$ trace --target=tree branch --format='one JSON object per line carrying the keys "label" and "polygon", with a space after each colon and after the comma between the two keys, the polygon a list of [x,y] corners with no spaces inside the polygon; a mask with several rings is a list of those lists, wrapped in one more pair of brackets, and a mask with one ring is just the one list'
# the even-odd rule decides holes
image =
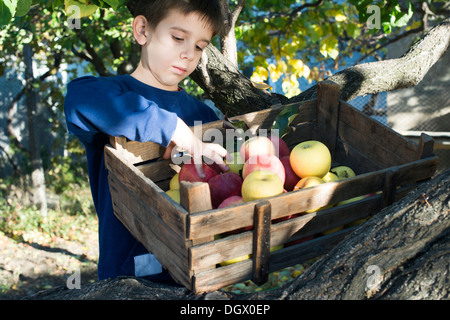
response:
{"label": "tree branch", "polygon": [[[347,101],[355,98],[361,96],[416,86],[424,77],[430,69],[446,51],[450,43],[450,18],[431,29],[423,38],[416,42],[401,58],[361,64],[343,70],[327,78],[341,86],[341,99]],[[316,87],[314,86],[289,100],[290,103],[302,101],[316,98]]]}
{"label": "tree branch", "polygon": [[[341,91],[341,99],[347,101],[360,96],[415,86],[420,82],[429,70],[447,50],[450,42],[450,23],[449,18],[429,31],[424,37],[411,47],[407,53],[400,58],[362,64],[350,67],[327,78],[338,84]],[[317,98],[317,87],[313,86],[300,94],[290,99],[277,94],[255,88],[249,79],[244,76],[239,70],[222,56],[219,51],[211,46],[205,52],[208,63],[201,63],[191,77],[204,89],[206,93],[222,112],[230,116],[261,110],[277,104],[293,103]]]}

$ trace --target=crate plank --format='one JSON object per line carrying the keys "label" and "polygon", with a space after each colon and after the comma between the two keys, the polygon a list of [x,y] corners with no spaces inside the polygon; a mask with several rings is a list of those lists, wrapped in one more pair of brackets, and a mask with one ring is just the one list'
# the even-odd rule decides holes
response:
{"label": "crate plank", "polygon": [[319,139],[329,148],[332,158],[334,158],[337,141],[337,137],[339,121],[340,107],[340,91],[338,85],[330,81],[323,81],[317,84],[318,91],[317,110],[317,126]]}
{"label": "crate plank", "polygon": [[341,103],[339,120],[339,137],[372,158],[375,162],[379,163],[384,167],[393,166],[406,163],[412,160],[417,159],[418,149],[417,145],[381,123],[372,119],[360,111],[346,103]]}
{"label": "crate plank", "polygon": [[[316,234],[366,217],[373,214],[379,210],[381,202],[381,195],[371,197],[336,207],[307,214],[277,223],[271,225],[270,247],[277,246],[290,241],[296,240]],[[249,254],[253,252],[252,242],[254,235],[254,231],[248,231],[238,234],[232,235],[222,239],[196,246],[190,247],[191,263],[190,268],[195,270],[204,266],[210,266],[225,261]]]}
{"label": "crate plank", "polygon": [[126,196],[128,195],[127,201],[123,201],[125,197],[116,197],[113,203],[115,214],[118,218],[127,228],[146,248],[150,252],[156,255],[161,264],[175,275],[176,279],[186,286],[190,286],[189,274],[186,263],[186,248],[183,244],[183,240],[174,238],[174,234],[163,223],[153,220],[150,223],[139,220],[137,212],[141,210],[146,210],[147,208],[143,207],[139,200],[134,198],[118,180],[117,178],[110,176],[110,184],[117,193]]}
{"label": "crate plank", "polygon": [[108,170],[116,176],[120,178],[122,183],[132,192],[148,206],[154,208],[154,212],[168,225],[170,225],[173,230],[184,237],[186,233],[186,218],[188,213],[184,208],[177,204],[161,189],[153,182],[142,174],[143,173],[119,156],[117,151],[110,146],[105,148],[105,160]]}
{"label": "crate plank", "polygon": [[252,254],[253,258],[253,274],[252,278],[255,283],[259,285],[265,283],[268,279],[269,270],[270,242],[271,211],[271,207],[269,202],[262,202],[255,206],[254,219],[253,244]]}

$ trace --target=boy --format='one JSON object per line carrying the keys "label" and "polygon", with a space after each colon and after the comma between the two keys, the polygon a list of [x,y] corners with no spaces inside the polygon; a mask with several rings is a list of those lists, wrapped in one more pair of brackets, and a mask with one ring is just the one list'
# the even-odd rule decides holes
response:
{"label": "boy", "polygon": [[[215,144],[204,143],[195,137],[189,127],[196,120],[206,122],[218,119],[211,109],[178,87],[179,82],[188,76],[195,69],[204,50],[214,35],[218,34],[223,22],[219,5],[216,0],[155,0],[153,1],[141,1],[134,14],[133,29],[134,37],[141,47],[141,60],[135,71],[130,75],[117,76],[110,78],[82,77],[69,83],[64,108],[69,132],[77,136],[84,145],[86,150],[92,195],[99,220],[99,259],[98,272],[99,280],[121,276],[140,276],[156,282],[172,281],[167,272],[163,271],[159,263],[128,231],[114,215],[104,161],[104,147],[108,140],[108,136],[124,136],[131,140],[140,141],[151,141],[167,147],[164,157],[169,157],[174,146],[179,147],[194,155],[194,161],[204,155],[217,163],[226,171],[223,158],[227,156],[226,150]],[[197,170],[202,174],[200,162]]]}

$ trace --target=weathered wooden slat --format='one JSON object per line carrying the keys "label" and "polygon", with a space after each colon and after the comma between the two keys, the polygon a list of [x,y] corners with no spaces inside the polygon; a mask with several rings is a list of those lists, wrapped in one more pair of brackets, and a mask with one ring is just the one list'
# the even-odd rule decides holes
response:
{"label": "weathered wooden slat", "polygon": [[[274,219],[335,203],[350,198],[383,190],[385,174],[388,170],[396,170],[397,185],[403,185],[416,182],[425,179],[434,173],[437,167],[437,157],[432,157],[427,159],[415,161],[408,164],[398,166],[393,169],[385,169],[359,175],[350,179],[337,182],[331,182],[311,188],[285,193],[278,196],[265,199],[271,203],[272,213],[272,219]],[[254,205],[259,202],[254,201],[248,203],[227,208],[207,211],[189,215],[189,223],[188,238],[193,239],[210,235],[214,235],[252,225]]]}
{"label": "weathered wooden slat", "polygon": [[270,244],[271,209],[270,202],[263,202],[255,205],[254,220],[253,243],[252,258],[253,256],[253,281],[260,286],[268,280],[269,268]]}
{"label": "weathered wooden slat", "polygon": [[187,287],[190,287],[189,270],[187,266],[187,251],[185,241],[179,237],[163,223],[157,219],[151,218],[144,222],[137,217],[142,216],[141,212],[150,216],[148,208],[137,199],[119,182],[117,178],[110,175],[109,178],[111,189],[114,190],[113,205],[115,214],[118,218],[137,239],[140,242],[152,253],[156,255],[161,264],[173,274],[177,280]]}
{"label": "weathered wooden slat", "polygon": [[320,140],[328,147],[333,158],[334,158],[337,141],[340,109],[340,91],[338,85],[330,81],[323,81],[318,84],[317,114],[317,127]]}
{"label": "weathered wooden slat", "polygon": [[117,177],[120,177],[121,181],[136,197],[140,199],[148,206],[154,209],[155,214],[183,238],[186,233],[186,219],[188,212],[181,206],[177,204],[162,190],[153,182],[142,174],[143,173],[119,156],[117,151],[111,147],[105,146],[105,160],[107,169]]}
{"label": "weathered wooden slat", "polygon": [[[332,209],[322,210],[304,215],[277,223],[271,225],[270,242],[270,247],[278,246],[290,241],[301,239],[348,223],[362,219],[377,212],[380,207],[381,195],[376,196],[331,208]],[[215,265],[222,262],[249,254],[253,252],[252,244],[254,236],[254,231],[247,231],[239,234],[232,235],[212,242],[196,246],[190,247],[191,261],[191,269],[195,270],[204,266],[208,266]]]}
{"label": "weathered wooden slat", "polygon": [[381,164],[384,168],[407,163],[412,160],[417,159],[418,148],[416,144],[410,141],[388,127],[372,119],[347,103],[341,103],[339,119],[339,136],[342,140],[347,142],[377,163]]}

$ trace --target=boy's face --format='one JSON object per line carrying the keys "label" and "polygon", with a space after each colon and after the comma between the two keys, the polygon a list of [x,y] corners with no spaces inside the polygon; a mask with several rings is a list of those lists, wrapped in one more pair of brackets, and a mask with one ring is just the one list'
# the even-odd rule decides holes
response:
{"label": "boy's face", "polygon": [[145,83],[164,90],[177,91],[179,82],[191,74],[197,66],[203,51],[209,43],[212,36],[212,31],[205,22],[201,20],[199,15],[195,13],[185,15],[177,11],[172,11],[167,17],[160,22],[154,30],[147,30],[147,41],[142,47],[141,62],[139,67]]}

